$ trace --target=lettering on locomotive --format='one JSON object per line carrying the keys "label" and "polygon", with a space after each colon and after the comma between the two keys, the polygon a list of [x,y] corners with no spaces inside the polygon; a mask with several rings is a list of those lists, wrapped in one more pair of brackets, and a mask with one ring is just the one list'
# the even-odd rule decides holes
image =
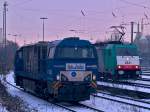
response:
{"label": "lettering on locomotive", "polygon": [[66,66],[66,70],[85,70],[85,64],[83,63],[67,63]]}

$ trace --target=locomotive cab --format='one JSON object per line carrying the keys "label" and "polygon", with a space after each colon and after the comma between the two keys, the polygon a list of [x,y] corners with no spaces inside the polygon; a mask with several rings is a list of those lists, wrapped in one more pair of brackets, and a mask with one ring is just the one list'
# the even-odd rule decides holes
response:
{"label": "locomotive cab", "polygon": [[117,63],[116,69],[116,73],[117,73],[119,78],[128,78],[135,79],[139,77],[141,73],[140,62],[139,56],[137,52],[137,49],[135,45],[133,45],[129,44],[131,45],[117,46],[116,49],[116,65]]}
{"label": "locomotive cab", "polygon": [[[68,39],[64,39],[64,41],[60,42],[58,46],[54,48],[50,47],[51,51],[53,49],[55,49],[53,57],[53,73],[55,77],[55,79],[57,83],[56,84],[60,85],[59,91],[59,95],[57,96],[59,100],[67,100],[65,99],[77,101],[82,100],[89,99],[91,93],[96,91],[96,78],[98,73],[97,72],[97,57],[95,48],[87,41],[80,40],[77,38],[66,38]],[[48,68],[50,71],[51,67],[51,61],[52,61],[49,57],[49,63]],[[53,92],[53,89],[49,89],[50,92]],[[50,50],[49,54],[49,56],[51,52]]]}

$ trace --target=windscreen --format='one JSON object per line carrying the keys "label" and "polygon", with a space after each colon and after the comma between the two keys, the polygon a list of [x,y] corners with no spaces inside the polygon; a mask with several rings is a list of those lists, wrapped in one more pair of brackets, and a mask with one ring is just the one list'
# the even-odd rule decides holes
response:
{"label": "windscreen", "polygon": [[120,56],[137,56],[138,54],[137,53],[137,49],[135,48],[117,48],[117,55]]}
{"label": "windscreen", "polygon": [[75,59],[78,58],[76,59],[83,58],[94,58],[93,48],[91,47],[61,47],[60,49],[60,46],[57,50],[56,57],[59,58],[70,58]]}

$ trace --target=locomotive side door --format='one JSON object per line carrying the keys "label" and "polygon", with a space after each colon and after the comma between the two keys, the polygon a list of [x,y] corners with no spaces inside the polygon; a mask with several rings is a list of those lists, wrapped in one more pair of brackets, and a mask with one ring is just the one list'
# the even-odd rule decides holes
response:
{"label": "locomotive side door", "polygon": [[38,72],[41,72],[41,66],[40,62],[41,56],[41,46],[38,46]]}
{"label": "locomotive side door", "polygon": [[42,46],[42,52],[41,50],[42,56],[41,54],[42,62],[42,72],[45,73],[46,73],[46,63],[47,51],[47,46]]}
{"label": "locomotive side door", "polygon": [[38,46],[38,72],[42,73],[46,71],[46,64],[47,50],[47,46]]}

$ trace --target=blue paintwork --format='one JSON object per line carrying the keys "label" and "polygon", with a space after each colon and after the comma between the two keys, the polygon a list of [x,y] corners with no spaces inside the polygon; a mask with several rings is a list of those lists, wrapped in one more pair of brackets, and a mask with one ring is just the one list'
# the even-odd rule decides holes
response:
{"label": "blue paintwork", "polygon": [[[51,59],[50,60],[47,56],[45,60],[39,60],[40,63],[44,63],[44,66],[46,71],[44,72],[37,72],[36,74],[34,73],[23,71],[24,66],[24,62],[23,60],[18,58],[18,54],[16,53],[14,65],[15,65],[15,76],[20,76],[28,78],[34,80],[46,81],[48,85],[49,88],[48,89],[50,93],[53,93],[53,89],[51,88],[51,84],[58,80],[56,80],[56,74],[57,76],[60,72],[61,71],[65,71],[66,69],[66,63],[85,63],[86,66],[85,71],[92,71],[92,73],[98,77],[98,63],[98,59],[95,47],[88,41],[86,40],[80,40],[77,38],[65,38],[67,39],[52,41],[54,42],[48,42],[46,43],[48,47],[54,47],[55,49],[55,53],[53,58]],[[62,59],[56,58],[57,48],[59,48],[60,47],[92,47],[93,49],[95,58],[89,59],[71,59],[65,58],[67,59]],[[75,89],[77,93],[79,98],[77,98],[75,99],[78,101],[89,98],[88,94],[89,95],[93,90],[88,85],[91,83],[89,82],[84,81],[79,83],[78,88]],[[66,86],[60,89],[58,92],[60,92],[59,97],[59,99],[64,99],[66,98],[64,97],[61,98],[61,92],[62,94],[64,93],[70,88],[69,92],[70,91],[74,91],[70,89],[77,87],[68,82],[67,85],[69,86]],[[22,50],[23,49],[31,46],[40,45],[40,43],[37,43],[37,44],[25,46],[21,47],[17,52]],[[83,95],[84,94],[78,92],[82,88],[82,91],[84,87],[84,93],[86,89],[87,91],[86,97],[79,95]],[[76,73],[74,72],[73,71],[71,75],[74,77],[76,76]],[[67,100],[73,100],[70,95],[69,99],[65,99]],[[91,67],[89,67],[93,65],[97,66],[96,68]],[[80,83],[82,83],[82,87],[80,89]],[[83,98],[80,99],[80,97],[81,97]],[[73,96],[76,97],[78,96]]]}

